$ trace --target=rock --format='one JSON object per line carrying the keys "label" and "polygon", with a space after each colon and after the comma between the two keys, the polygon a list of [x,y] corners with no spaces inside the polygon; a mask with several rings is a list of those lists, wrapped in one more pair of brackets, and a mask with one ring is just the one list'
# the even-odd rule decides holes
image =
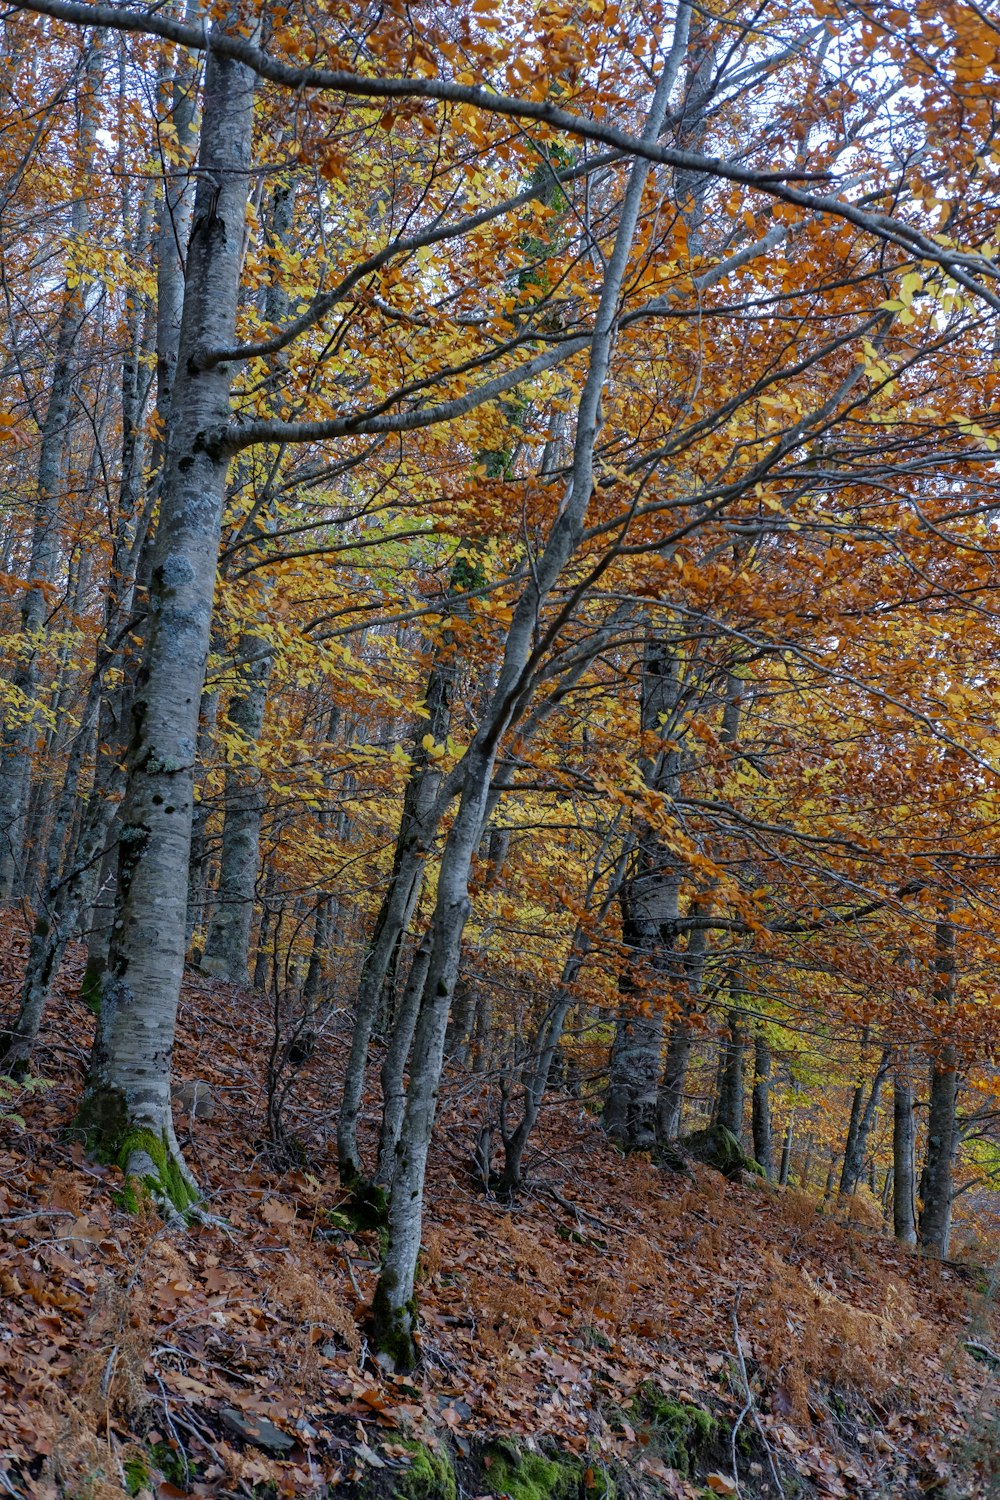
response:
{"label": "rock", "polygon": [[228,979],[229,967],[228,962],[223,958],[216,955],[207,955],[203,954],[198,965],[200,972],[206,976],[224,981]]}
{"label": "rock", "polygon": [[296,1447],[296,1441],[278,1428],[266,1418],[241,1412],[234,1407],[221,1407],[219,1411],[220,1420],[227,1431],[266,1452],[280,1456]]}
{"label": "rock", "polygon": [[763,1175],[763,1170],[755,1160],[747,1154],[731,1131],[723,1125],[714,1125],[681,1137],[677,1144],[694,1159],[720,1172],[729,1180],[737,1180],[744,1171],[758,1177]]}
{"label": "rock", "polygon": [[173,1103],[179,1114],[186,1114],[195,1119],[210,1119],[214,1117],[216,1110],[215,1098],[208,1084],[200,1080],[188,1080],[182,1083],[172,1086],[171,1092]]}

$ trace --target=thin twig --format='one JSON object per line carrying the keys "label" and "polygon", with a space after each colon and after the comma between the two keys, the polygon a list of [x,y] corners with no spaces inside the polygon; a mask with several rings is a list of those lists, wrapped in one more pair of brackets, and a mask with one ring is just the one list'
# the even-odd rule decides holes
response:
{"label": "thin twig", "polygon": [[354,1295],[359,1302],[363,1300],[350,1257],[346,1250],[341,1250],[343,1260]]}
{"label": "thin twig", "polygon": [[783,1493],[783,1487],[775,1464],[773,1452],[759,1417],[750,1385],[741,1338],[738,1317],[738,1308],[742,1290],[741,1286],[736,1293],[731,1315],[737,1361],[746,1399],[746,1404],[733,1430],[732,1443],[734,1478],[736,1477],[736,1434],[741,1423],[747,1414],[751,1415],[767,1455],[769,1468],[775,1487],[775,1494],[780,1497]]}

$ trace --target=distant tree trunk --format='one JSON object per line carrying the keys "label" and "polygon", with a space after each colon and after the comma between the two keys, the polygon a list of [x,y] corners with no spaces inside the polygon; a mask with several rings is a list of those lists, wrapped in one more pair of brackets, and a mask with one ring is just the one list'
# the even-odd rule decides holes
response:
{"label": "distant tree trunk", "polygon": [[891,1048],[885,1047],[866,1099],[864,1084],[859,1084],[854,1093],[851,1118],[839,1191],[844,1195],[852,1195],[861,1177],[867,1152],[870,1134],[876,1117],[882,1086],[889,1069]]}
{"label": "distant tree trunk", "polygon": [[480,983],[477,988],[469,1051],[472,1072],[480,1074],[486,1071],[490,1062],[492,1043],[492,1005],[490,991],[485,984]]}
{"label": "distant tree trunk", "polygon": [[[727,1031],[722,1040],[722,1064],[717,1114],[718,1122],[739,1139],[742,1135],[744,1112],[744,1066],[745,1038],[742,1026],[742,1012],[734,1006],[729,1011],[727,1017]],[[731,995],[735,988],[738,994],[738,978],[731,981]]]}
{"label": "distant tree trunk", "polygon": [[779,1174],[779,1185],[787,1186],[789,1176],[794,1135],[794,1121],[791,1116],[786,1125]]}
{"label": "distant tree trunk", "polygon": [[[947,1256],[950,1236],[953,1193],[953,1167],[957,1144],[956,1104],[958,1088],[957,1051],[953,1041],[947,1040],[940,1047],[932,1062],[926,1154],[921,1186],[922,1206],[919,1221],[919,1243],[925,1250],[943,1258]],[[955,976],[955,926],[952,916],[953,902],[947,899],[935,928],[935,992],[937,1003],[950,1008],[954,998]]]}
{"label": "distant tree trunk", "polygon": [[159,1182],[164,1195],[183,1205],[194,1191],[175,1139],[170,1102],[170,1068],[185,949],[185,890],[190,848],[193,779],[199,704],[205,676],[228,453],[205,439],[229,420],[232,370],[226,363],[205,360],[205,350],[230,348],[235,335],[253,124],[254,78],[250,70],[210,48],[207,53],[195,216],[188,252],[183,318],[151,579],[150,622],[135,713],[122,824],[115,925],[90,1069],[78,1123],[99,1150],[117,1159],[125,1171]]}
{"label": "distant tree trunk", "polygon": [[[0,728],[0,901],[7,901],[20,892],[24,864],[25,826],[39,683],[38,657],[49,612],[48,591],[55,578],[59,560],[59,502],[72,417],[73,389],[77,365],[77,344],[87,311],[84,288],[66,284],[54,337],[46,413],[41,425],[27,589],[21,606],[19,639],[10,676],[13,703]],[[87,42],[79,115],[78,142],[81,172],[88,171],[100,117],[99,87],[104,65],[104,51],[99,36]],[[82,189],[73,200],[72,235],[77,242],[86,241],[89,225],[88,199]]]}
{"label": "distant tree trunk", "polygon": [[[608,1133],[628,1150],[650,1149],[656,1143],[664,1022],[659,993],[643,1000],[643,990],[657,979],[657,991],[668,991],[678,932],[680,874],[675,857],[660,832],[645,821],[636,830],[633,866],[620,891],[625,962],[619,985],[623,998],[612,1047],[604,1121]],[[681,751],[663,742],[675,732],[681,689],[680,662],[669,642],[651,634],[644,653],[641,670],[640,729],[644,739],[654,737],[662,743],[655,755],[640,755],[639,766],[646,787],[673,801],[679,790]]]}
{"label": "distant tree trunk", "polygon": [[758,1028],[754,1041],[754,1082],[752,1100],[752,1128],[754,1155],[769,1181],[773,1180],[774,1174],[770,1102],[771,1055],[768,1044],[762,1030]]}
{"label": "distant tree trunk", "polygon": [[277,883],[275,870],[272,863],[267,871],[261,907],[262,906],[256,941],[254,968],[252,979],[253,987],[258,990],[266,990],[268,985],[268,976],[271,959],[270,943],[273,920],[273,901]]}
{"label": "distant tree trunk", "polygon": [[893,1224],[895,1237],[903,1245],[913,1248],[916,1244],[915,1131],[912,1083],[910,1073],[910,1061],[907,1048],[898,1062],[894,1077],[893,1166]]}
{"label": "distant tree trunk", "polygon": [[[707,930],[696,926],[689,929],[686,948],[679,959],[681,982],[680,1006],[668,1028],[665,1056],[657,1101],[657,1130],[659,1141],[674,1140],[681,1132],[686,1080],[694,1036],[690,1018],[702,985],[707,945]],[[699,917],[706,915],[711,906],[711,897],[699,894],[691,898],[688,916]]]}
{"label": "distant tree trunk", "polygon": [[459,1066],[464,1066],[468,1060],[471,1038],[470,1034],[474,1019],[476,998],[474,988],[470,982],[460,977],[456,990],[446,1038],[446,1059]]}
{"label": "distant tree trunk", "polygon": [[398,943],[409,926],[422,888],[425,863],[442,816],[441,775],[435,769],[427,740],[440,745],[448,736],[456,677],[455,646],[447,639],[442,642],[429,676],[426,698],[427,717],[418,719],[412,735],[411,770],[405,793],[391,876],[367,947],[358,986],[350,1050],[344,1080],[337,1130],[338,1161],[341,1178],[347,1184],[362,1175],[357,1129],[371,1038],[386,975]]}
{"label": "distant tree trunk", "polygon": [[194,776],[194,796],[188,860],[185,926],[185,946],[189,948],[196,931],[203,930],[209,917],[208,882],[209,850],[208,825],[212,807],[205,794],[206,769],[210,761],[212,744],[216,730],[219,702],[219,688],[214,685],[202,690],[199,707]]}
{"label": "distant tree trunk", "polygon": [[681,1013],[672,1020],[668,1029],[663,1072],[658,1093],[657,1110],[657,1133],[661,1141],[674,1140],[681,1132],[686,1079],[693,1043],[692,1025],[686,1014]]}
{"label": "distant tree trunk", "polygon": [[804,1191],[808,1191],[813,1156],[814,1138],[811,1133],[807,1138],[803,1162],[799,1178],[799,1186]]}
{"label": "distant tree trunk", "polygon": [[[442,852],[435,909],[430,925],[431,953],[413,1041],[405,1115],[389,1207],[388,1244],[373,1303],[375,1341],[398,1366],[410,1366],[416,1358],[413,1291],[421,1238],[425,1173],[442,1067],[449,1010],[459,970],[463,932],[471,909],[469,883],[473,860],[489,818],[491,782],[501,742],[531,697],[532,662],[542,610],[582,538],[585,519],[594,489],[596,442],[622,290],[649,172],[648,164],[637,158],[631,167],[614,244],[608,256],[588,354],[588,371],[578,406],[571,478],[546,541],[513,609],[495,691],[463,756],[461,797]],[[686,46],[690,9],[681,6],[668,59],[657,83],[643,138],[657,142]]]}
{"label": "distant tree trunk", "polygon": [[[219,878],[212,916],[208,926],[203,959],[205,970],[232,983],[249,986],[249,947],[259,865],[260,831],[266,795],[258,772],[250,765],[238,765],[230,760],[227,764]],[[242,684],[230,700],[227,716],[230,727],[238,733],[250,756],[257,744],[263,725],[271,663],[270,653],[248,665]]]}
{"label": "distant tree trunk", "polygon": [[[544,1096],[553,1074],[554,1063],[574,996],[573,988],[590,950],[588,935],[583,926],[577,926],[555,996],[540,1020],[530,1045],[529,1054],[521,1070],[521,1118],[513,1128],[509,1127],[505,1097],[501,1121],[501,1132],[504,1149],[504,1165],[496,1190],[499,1197],[508,1198],[517,1193],[522,1185],[523,1157],[525,1148],[535,1126]],[[599,919],[603,917],[614,899],[617,886],[625,874],[626,860],[623,856],[609,884]],[[596,870],[588,892],[588,901],[597,885]],[[603,863],[603,849],[597,861],[598,870]]]}

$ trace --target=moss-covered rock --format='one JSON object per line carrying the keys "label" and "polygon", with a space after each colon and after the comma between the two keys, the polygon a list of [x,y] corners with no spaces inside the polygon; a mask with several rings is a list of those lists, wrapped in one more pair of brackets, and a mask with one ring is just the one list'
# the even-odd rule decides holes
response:
{"label": "moss-covered rock", "polygon": [[757,1162],[747,1154],[733,1133],[725,1125],[717,1124],[680,1137],[678,1145],[694,1159],[720,1172],[729,1180],[737,1179],[744,1171],[756,1176],[764,1176],[763,1170]]}
{"label": "moss-covered rock", "polygon": [[675,1469],[684,1477],[693,1476],[703,1465],[719,1441],[721,1428],[718,1418],[705,1408],[669,1396],[653,1383],[646,1383],[639,1391],[632,1405],[632,1420],[642,1433],[646,1450],[656,1455],[669,1467]]}
{"label": "moss-covered rock", "polygon": [[[492,1444],[484,1457],[486,1483],[490,1493],[512,1500],[577,1500],[583,1491],[584,1470],[575,1459],[550,1457],[520,1449],[513,1444],[505,1441]],[[597,1491],[590,1492],[598,1500]]]}
{"label": "moss-covered rock", "polygon": [[401,1500],[457,1500],[457,1482],[449,1455],[443,1447],[432,1449],[422,1443],[409,1441],[403,1443],[411,1455],[410,1468],[394,1478],[395,1494]]}

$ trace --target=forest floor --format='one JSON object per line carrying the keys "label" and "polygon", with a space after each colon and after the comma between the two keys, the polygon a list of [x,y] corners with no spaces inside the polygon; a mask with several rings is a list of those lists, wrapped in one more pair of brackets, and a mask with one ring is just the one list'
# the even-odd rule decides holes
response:
{"label": "forest floor", "polygon": [[[68,964],[37,1065],[51,1086],[24,1102],[25,1129],[0,1122],[0,1495],[49,1497],[326,1495],[434,1500],[507,1493],[515,1500],[625,1500],[631,1496],[977,1497],[1000,1494],[1000,1373],[968,1353],[967,1341],[998,1349],[998,1323],[982,1272],[898,1251],[868,1206],[866,1220],[845,1218],[799,1192],[731,1182],[702,1167],[690,1178],[614,1152],[580,1102],[561,1095],[546,1109],[528,1160],[529,1189],[510,1207],[477,1189],[470,1164],[477,1079],[454,1078],[443,1103],[431,1165],[420,1286],[422,1365],[413,1376],[387,1376],[370,1357],[364,1327],[377,1269],[377,1232],[351,1231],[335,1170],[333,1136],[342,1038],[324,1041],[297,1075],[289,1117],[309,1156],[296,1170],[275,1171],[263,1143],[263,1079],[271,1036],[266,1000],[192,974],[184,992],[176,1073],[211,1085],[215,1117],[181,1124],[185,1151],[221,1223],[171,1229],[150,1209],[130,1216],[113,1201],[120,1174],[88,1162],[64,1136],[87,1053],[91,1017],[78,997],[79,971]],[[3,944],[0,1004],[6,1013],[15,995],[24,942],[9,930]]]}

